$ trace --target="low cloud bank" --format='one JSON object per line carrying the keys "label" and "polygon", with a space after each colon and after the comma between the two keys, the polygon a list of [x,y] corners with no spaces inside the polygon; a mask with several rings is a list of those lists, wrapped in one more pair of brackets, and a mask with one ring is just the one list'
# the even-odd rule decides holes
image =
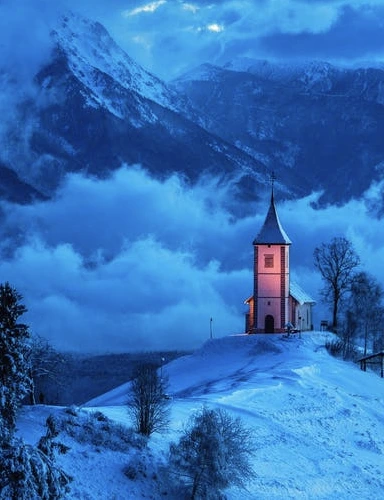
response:
{"label": "low cloud bank", "polygon": [[[268,206],[268,193],[264,204],[255,207],[255,216],[236,220],[224,207],[228,194],[210,178],[193,187],[187,186],[175,175],[163,181],[153,179],[138,167],[123,167],[105,181],[70,174],[54,200],[27,206],[2,204],[2,258],[0,264],[1,282],[10,281],[22,294],[29,310],[26,319],[33,331],[47,338],[59,349],[74,351],[103,352],[161,349],[185,349],[197,347],[210,336],[211,317],[214,337],[243,332],[245,306],[242,301],[252,293],[252,241],[264,219]],[[282,223],[293,242],[291,253],[292,276],[316,299],[322,282],[313,267],[313,248],[335,236],[344,235],[350,239],[361,256],[363,267],[384,283],[384,271],[376,266],[384,257],[384,237],[380,230],[381,221],[371,217],[368,209],[381,195],[381,186],[373,186],[362,201],[353,201],[342,207],[328,207],[317,211],[311,205],[318,199],[316,194],[301,200],[278,203],[278,211]]]}
{"label": "low cloud bank", "polygon": [[[3,257],[0,266],[1,279],[12,282],[24,296],[29,311],[28,320],[34,331],[48,338],[60,349],[88,351],[119,351],[194,347],[209,337],[211,317],[214,336],[242,332],[243,320],[241,313],[242,299],[250,281],[250,271],[229,261],[237,259],[232,255],[230,227],[242,230],[243,221],[233,225],[230,214],[213,205],[210,185],[186,188],[180,179],[173,177],[163,182],[153,180],[138,168],[123,168],[104,181],[71,175],[54,200],[29,206],[3,205]],[[18,247],[12,250],[17,239]]]}

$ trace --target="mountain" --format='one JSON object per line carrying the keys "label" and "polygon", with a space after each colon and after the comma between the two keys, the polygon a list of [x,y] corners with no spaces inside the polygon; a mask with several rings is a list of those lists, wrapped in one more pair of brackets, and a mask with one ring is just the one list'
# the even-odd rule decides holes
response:
{"label": "mountain", "polygon": [[372,180],[380,180],[383,175],[384,143],[382,139],[384,132],[384,70],[379,68],[344,69],[335,67],[327,63],[313,62],[291,65],[241,59],[233,61],[222,67],[205,64],[187,73],[173,82],[175,89],[186,94],[204,117],[206,130],[213,131],[223,139],[235,145],[263,163],[289,186],[297,182],[307,190],[325,190],[322,201],[338,203],[361,195],[369,186]]}
{"label": "mountain", "polygon": [[35,98],[22,100],[17,107],[29,134],[10,134],[7,140],[7,167],[13,170],[34,189],[46,196],[52,195],[66,173],[78,171],[102,177],[125,163],[130,165],[138,163],[153,174],[162,177],[177,171],[193,182],[203,173],[214,174],[226,182],[233,182],[234,187],[243,184],[253,194],[257,185],[265,182],[265,168],[263,164],[232,144],[225,141],[202,127],[202,120],[187,98],[139,66],[116,44],[102,25],[72,13],[61,19],[59,24],[52,32],[53,51],[50,61],[34,76]]}
{"label": "mountain", "polygon": [[[28,203],[32,200],[52,196],[67,172],[80,172],[103,178],[123,164],[138,164],[160,179],[176,171],[192,184],[206,174],[214,175],[221,182],[229,186],[233,194],[245,201],[256,199],[263,193],[270,173],[274,171],[277,178],[276,187],[282,197],[300,197],[317,190],[325,190],[321,202],[339,203],[361,195],[373,181],[382,179],[384,150],[384,72],[382,68],[344,69],[318,62],[288,65],[245,59],[235,60],[222,67],[205,64],[167,84],[141,67],[116,44],[101,24],[71,13],[62,17],[51,33],[52,51],[50,58],[33,77],[33,95],[21,93],[2,143],[2,167],[13,173],[13,182],[0,183],[0,196],[8,200]],[[16,83],[12,81],[7,93],[17,94]],[[7,79],[3,74],[1,83],[5,92]]]}
{"label": "mountain", "polygon": [[4,199],[16,203],[25,204],[31,203],[37,200],[41,200],[45,198],[42,194],[27,183],[21,180],[17,173],[0,162],[0,199]]}
{"label": "mountain", "polygon": [[[19,432],[27,442],[34,444],[44,432],[43,423],[48,414],[53,414],[65,423],[57,440],[71,448],[58,458],[61,467],[74,478],[68,498],[176,498],[161,474],[161,467],[166,460],[169,443],[178,441],[181,431],[191,415],[203,406],[223,409],[235,417],[240,417],[245,426],[251,429],[256,449],[252,461],[256,476],[244,491],[229,487],[225,492],[227,499],[255,499],[310,498],[314,500],[380,498],[384,487],[382,464],[384,450],[383,381],[377,374],[360,371],[357,365],[330,357],[324,345],[332,334],[319,332],[303,333],[302,338],[261,335],[228,337],[210,340],[194,353],[163,366],[163,373],[170,377],[171,417],[169,433],[152,435],[146,446],[142,448],[122,442],[121,438],[130,435],[126,427],[131,424],[126,406],[129,383],[124,384],[79,408],[48,407],[43,405],[23,408],[18,423]],[[121,425],[115,429],[107,418]]]}

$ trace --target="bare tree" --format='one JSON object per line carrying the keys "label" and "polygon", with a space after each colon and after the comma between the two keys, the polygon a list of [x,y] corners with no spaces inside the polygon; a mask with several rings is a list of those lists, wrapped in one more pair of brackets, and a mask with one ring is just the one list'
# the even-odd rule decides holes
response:
{"label": "bare tree", "polygon": [[169,422],[169,414],[170,400],[166,393],[167,382],[165,378],[159,376],[155,365],[150,364],[146,364],[140,366],[137,370],[131,386],[131,392],[128,401],[128,407],[137,432],[148,437],[154,432],[167,430]]}
{"label": "bare tree", "polygon": [[59,385],[60,372],[63,368],[65,361],[64,355],[55,350],[47,340],[40,336],[36,335],[31,337],[31,352],[30,356],[31,372],[31,376],[33,380],[33,385],[30,396],[31,405],[36,403],[36,395],[38,395],[38,400],[41,404],[45,402],[44,387],[49,381],[52,384]]}
{"label": "bare tree", "polygon": [[358,335],[359,331],[359,327],[357,318],[354,312],[349,307],[345,312],[344,317],[344,321],[339,325],[339,329],[338,334],[340,338],[340,342],[333,342],[332,344],[334,348],[341,347],[335,351],[339,354],[342,352],[344,359],[353,359],[355,355],[356,342]]}
{"label": "bare tree", "polygon": [[356,253],[350,241],[343,237],[335,237],[328,243],[324,243],[319,247],[315,248],[314,253],[314,262],[315,266],[320,272],[325,284],[322,293],[324,300],[332,305],[332,320],[333,330],[337,332],[338,320],[338,315],[341,302],[346,293],[350,290],[354,272],[360,261],[359,257]]}
{"label": "bare tree", "polygon": [[372,276],[365,272],[360,272],[354,276],[351,286],[351,291],[348,306],[348,313],[353,319],[356,326],[357,333],[364,340],[364,355],[366,355],[368,347],[369,340],[375,340],[380,335],[384,316],[383,305],[382,301],[383,297],[383,289],[374,276]]}

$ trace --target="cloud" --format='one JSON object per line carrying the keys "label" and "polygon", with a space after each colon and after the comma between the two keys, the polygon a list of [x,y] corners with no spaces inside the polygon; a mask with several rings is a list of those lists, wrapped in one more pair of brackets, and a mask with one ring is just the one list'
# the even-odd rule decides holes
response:
{"label": "cloud", "polygon": [[342,206],[329,206],[319,209],[314,209],[320,193],[313,194],[300,200],[284,202],[279,208],[279,215],[289,236],[293,242],[291,249],[291,267],[293,271],[293,278],[298,280],[309,293],[318,300],[316,317],[320,320],[318,313],[325,314],[325,309],[321,304],[319,300],[319,291],[322,286],[319,274],[315,272],[313,265],[313,249],[325,242],[329,242],[333,237],[344,236],[352,242],[354,248],[361,259],[361,268],[374,276],[384,286],[384,270],[380,264],[384,258],[384,235],[382,231],[382,219],[374,215],[372,208],[381,204],[384,187],[384,182],[374,183],[361,200],[352,200]]}
{"label": "cloud", "polygon": [[[337,20],[338,9],[329,4],[306,5],[295,1],[291,2],[280,1],[274,2],[266,1],[260,2],[257,9],[251,0],[230,0],[225,2],[195,2],[169,1],[161,4],[161,8],[151,9],[151,15],[129,16],[123,13],[126,22],[110,27],[117,35],[121,44],[145,66],[166,79],[203,62],[222,63],[233,57],[233,46],[237,56],[252,55],[256,57],[263,55],[258,50],[260,37],[275,33],[324,32]],[[128,12],[141,12],[143,4]]]}
{"label": "cloud", "polygon": [[207,29],[210,31],[214,32],[219,33],[224,30],[224,29],[223,25],[220,25],[216,23],[211,23],[213,24],[209,24],[206,28]]}
{"label": "cloud", "polygon": [[4,156],[4,150],[8,147],[7,140],[9,133],[18,133],[19,123],[23,122],[22,111],[17,107],[26,100],[32,101],[37,98],[37,91],[33,79],[36,73],[49,58],[52,50],[52,43],[50,37],[50,31],[55,23],[56,13],[48,0],[35,0],[31,2],[24,0],[13,2],[9,0],[2,0],[0,4],[0,49],[1,53],[0,68],[0,113],[1,117],[0,132],[0,141],[4,141],[1,150],[1,155]]}
{"label": "cloud", "polygon": [[19,0],[15,3],[8,0],[3,0],[0,4],[0,43],[2,56],[0,66],[12,75],[12,77],[17,77],[20,82],[34,74],[41,65],[49,56],[52,46],[50,38],[50,31],[57,18],[57,8],[52,6],[48,0],[36,0],[29,2],[26,0]]}
{"label": "cloud", "polygon": [[164,4],[167,3],[166,0],[158,0],[143,5],[139,7],[137,7],[131,10],[127,10],[123,12],[123,16],[135,16],[139,14],[146,13],[152,13],[156,11],[156,10]]}
{"label": "cloud", "polygon": [[[243,327],[242,300],[248,292],[249,270],[238,264],[233,264],[227,228],[233,226],[230,214],[211,203],[211,187],[207,184],[188,189],[176,176],[161,182],[149,178],[142,170],[122,168],[107,180],[102,181],[71,175],[55,200],[28,206],[3,205],[3,231],[8,234],[7,258],[0,263],[0,274],[22,291],[29,310],[28,319],[33,330],[48,338],[61,349],[91,351],[120,351],[195,347],[208,337],[211,316],[217,336],[241,331]],[[15,252],[9,250],[15,236],[21,233],[25,235]],[[245,225],[240,221],[236,229],[242,234]]]}
{"label": "cloud", "polygon": [[384,6],[374,8],[365,6],[356,9],[346,6],[341,9],[337,21],[327,31],[317,33],[304,31],[296,33],[282,32],[267,35],[261,38],[260,45],[267,55],[272,57],[301,58],[314,58],[332,61],[355,62],[366,59],[374,59],[378,57],[382,57],[384,28],[381,20],[384,14]]}
{"label": "cloud", "polygon": [[[264,202],[254,206],[254,216],[236,219],[227,211],[228,193],[217,185],[215,179],[206,179],[196,186],[187,186],[176,175],[159,182],[138,167],[124,167],[103,181],[71,174],[55,199],[29,206],[2,203],[2,258],[0,262],[2,281],[10,281],[23,295],[29,311],[26,319],[33,331],[46,337],[60,349],[92,352],[195,348],[209,337],[211,317],[215,336],[243,332],[245,306],[243,302],[252,292],[253,239],[264,220],[268,206],[268,191]],[[315,194],[300,200],[277,203],[280,220],[292,240],[291,255],[292,279],[299,282],[317,301],[322,283],[313,266],[313,249],[334,236],[344,235],[351,240],[362,259],[362,267],[384,284],[384,270],[376,263],[384,261],[384,236],[381,230],[382,221],[372,217],[372,211],[382,196],[384,183],[372,185],[362,201],[352,201],[340,207],[313,208],[320,194]],[[329,313],[320,302],[316,308],[315,325]]]}
{"label": "cloud", "polygon": [[28,318],[33,329],[48,338],[58,347],[65,350],[96,351],[122,351],[183,348],[195,347],[207,338],[209,319],[213,317],[220,333],[236,331],[238,320],[235,313],[236,308],[227,308],[223,298],[215,288],[215,281],[220,277],[230,285],[233,280],[232,273],[222,273],[213,265],[202,268],[195,266],[189,255],[167,249],[151,237],[134,242],[109,261],[103,261],[90,268],[79,254],[69,245],[59,245],[53,248],[36,241],[18,251],[11,262],[2,266],[2,271],[9,275],[17,268],[15,280],[22,281],[22,288],[29,311]]}
{"label": "cloud", "polygon": [[47,0],[18,0],[16,9],[12,0],[4,0],[0,4],[0,44],[2,51],[2,61],[7,63],[9,74],[17,74],[19,79],[27,81],[29,77],[47,58],[52,48],[49,33],[60,14],[70,9],[101,22],[128,54],[149,70],[167,80],[202,63],[222,64],[235,57],[274,58],[294,59],[299,58],[321,58],[333,61],[341,60],[354,62],[363,58],[382,59],[382,30],[381,21],[384,9],[381,0],[337,0],[333,1],[285,0],[259,0],[256,9],[254,0],[197,1],[169,0],[131,0],[127,9],[127,1],[117,0],[112,4],[106,0],[86,0],[79,2],[72,0],[60,0],[54,3]]}
{"label": "cloud", "polygon": [[[186,70],[205,62],[221,64],[235,57],[274,58],[322,58],[333,61],[343,59],[352,62],[363,57],[382,58],[382,32],[381,23],[383,8],[381,0],[364,1],[360,0],[317,1],[301,0],[264,0],[257,3],[250,0],[203,1],[185,2],[181,0],[162,2],[133,2],[129,11],[121,9],[120,16],[103,13],[101,21],[106,23],[112,33],[129,54],[150,70],[167,80]],[[138,14],[126,16],[127,12]]]}

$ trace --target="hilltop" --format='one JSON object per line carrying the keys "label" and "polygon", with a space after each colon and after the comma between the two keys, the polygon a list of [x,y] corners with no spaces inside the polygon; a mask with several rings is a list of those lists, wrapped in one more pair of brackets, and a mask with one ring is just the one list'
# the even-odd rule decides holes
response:
{"label": "hilltop", "polygon": [[[63,433],[61,437],[72,449],[59,459],[62,465],[75,478],[68,498],[160,498],[167,492],[158,490],[158,479],[152,466],[165,460],[169,442],[178,440],[178,433],[193,412],[203,405],[224,408],[235,416],[240,416],[246,425],[253,429],[257,447],[254,464],[256,476],[246,492],[233,489],[226,492],[229,499],[332,498],[366,498],[380,495],[384,487],[384,476],[382,469],[384,446],[384,422],[382,417],[384,408],[383,380],[373,373],[361,372],[355,364],[341,361],[329,356],[324,344],[331,334],[316,332],[287,339],[277,335],[233,336],[209,341],[193,354],[178,358],[162,368],[169,377],[172,400],[172,416],[170,432],[165,435],[153,435],[145,454],[141,456],[136,448],[124,453],[85,443],[79,444]],[[86,412],[100,411],[115,421],[127,424],[128,420],[125,404],[129,383],[123,385],[91,401],[82,410]],[[24,409],[19,424],[20,432],[32,443],[42,431],[41,422],[50,411],[63,412],[59,408],[39,406]],[[134,480],[128,478],[121,472],[131,462],[143,470]]]}

